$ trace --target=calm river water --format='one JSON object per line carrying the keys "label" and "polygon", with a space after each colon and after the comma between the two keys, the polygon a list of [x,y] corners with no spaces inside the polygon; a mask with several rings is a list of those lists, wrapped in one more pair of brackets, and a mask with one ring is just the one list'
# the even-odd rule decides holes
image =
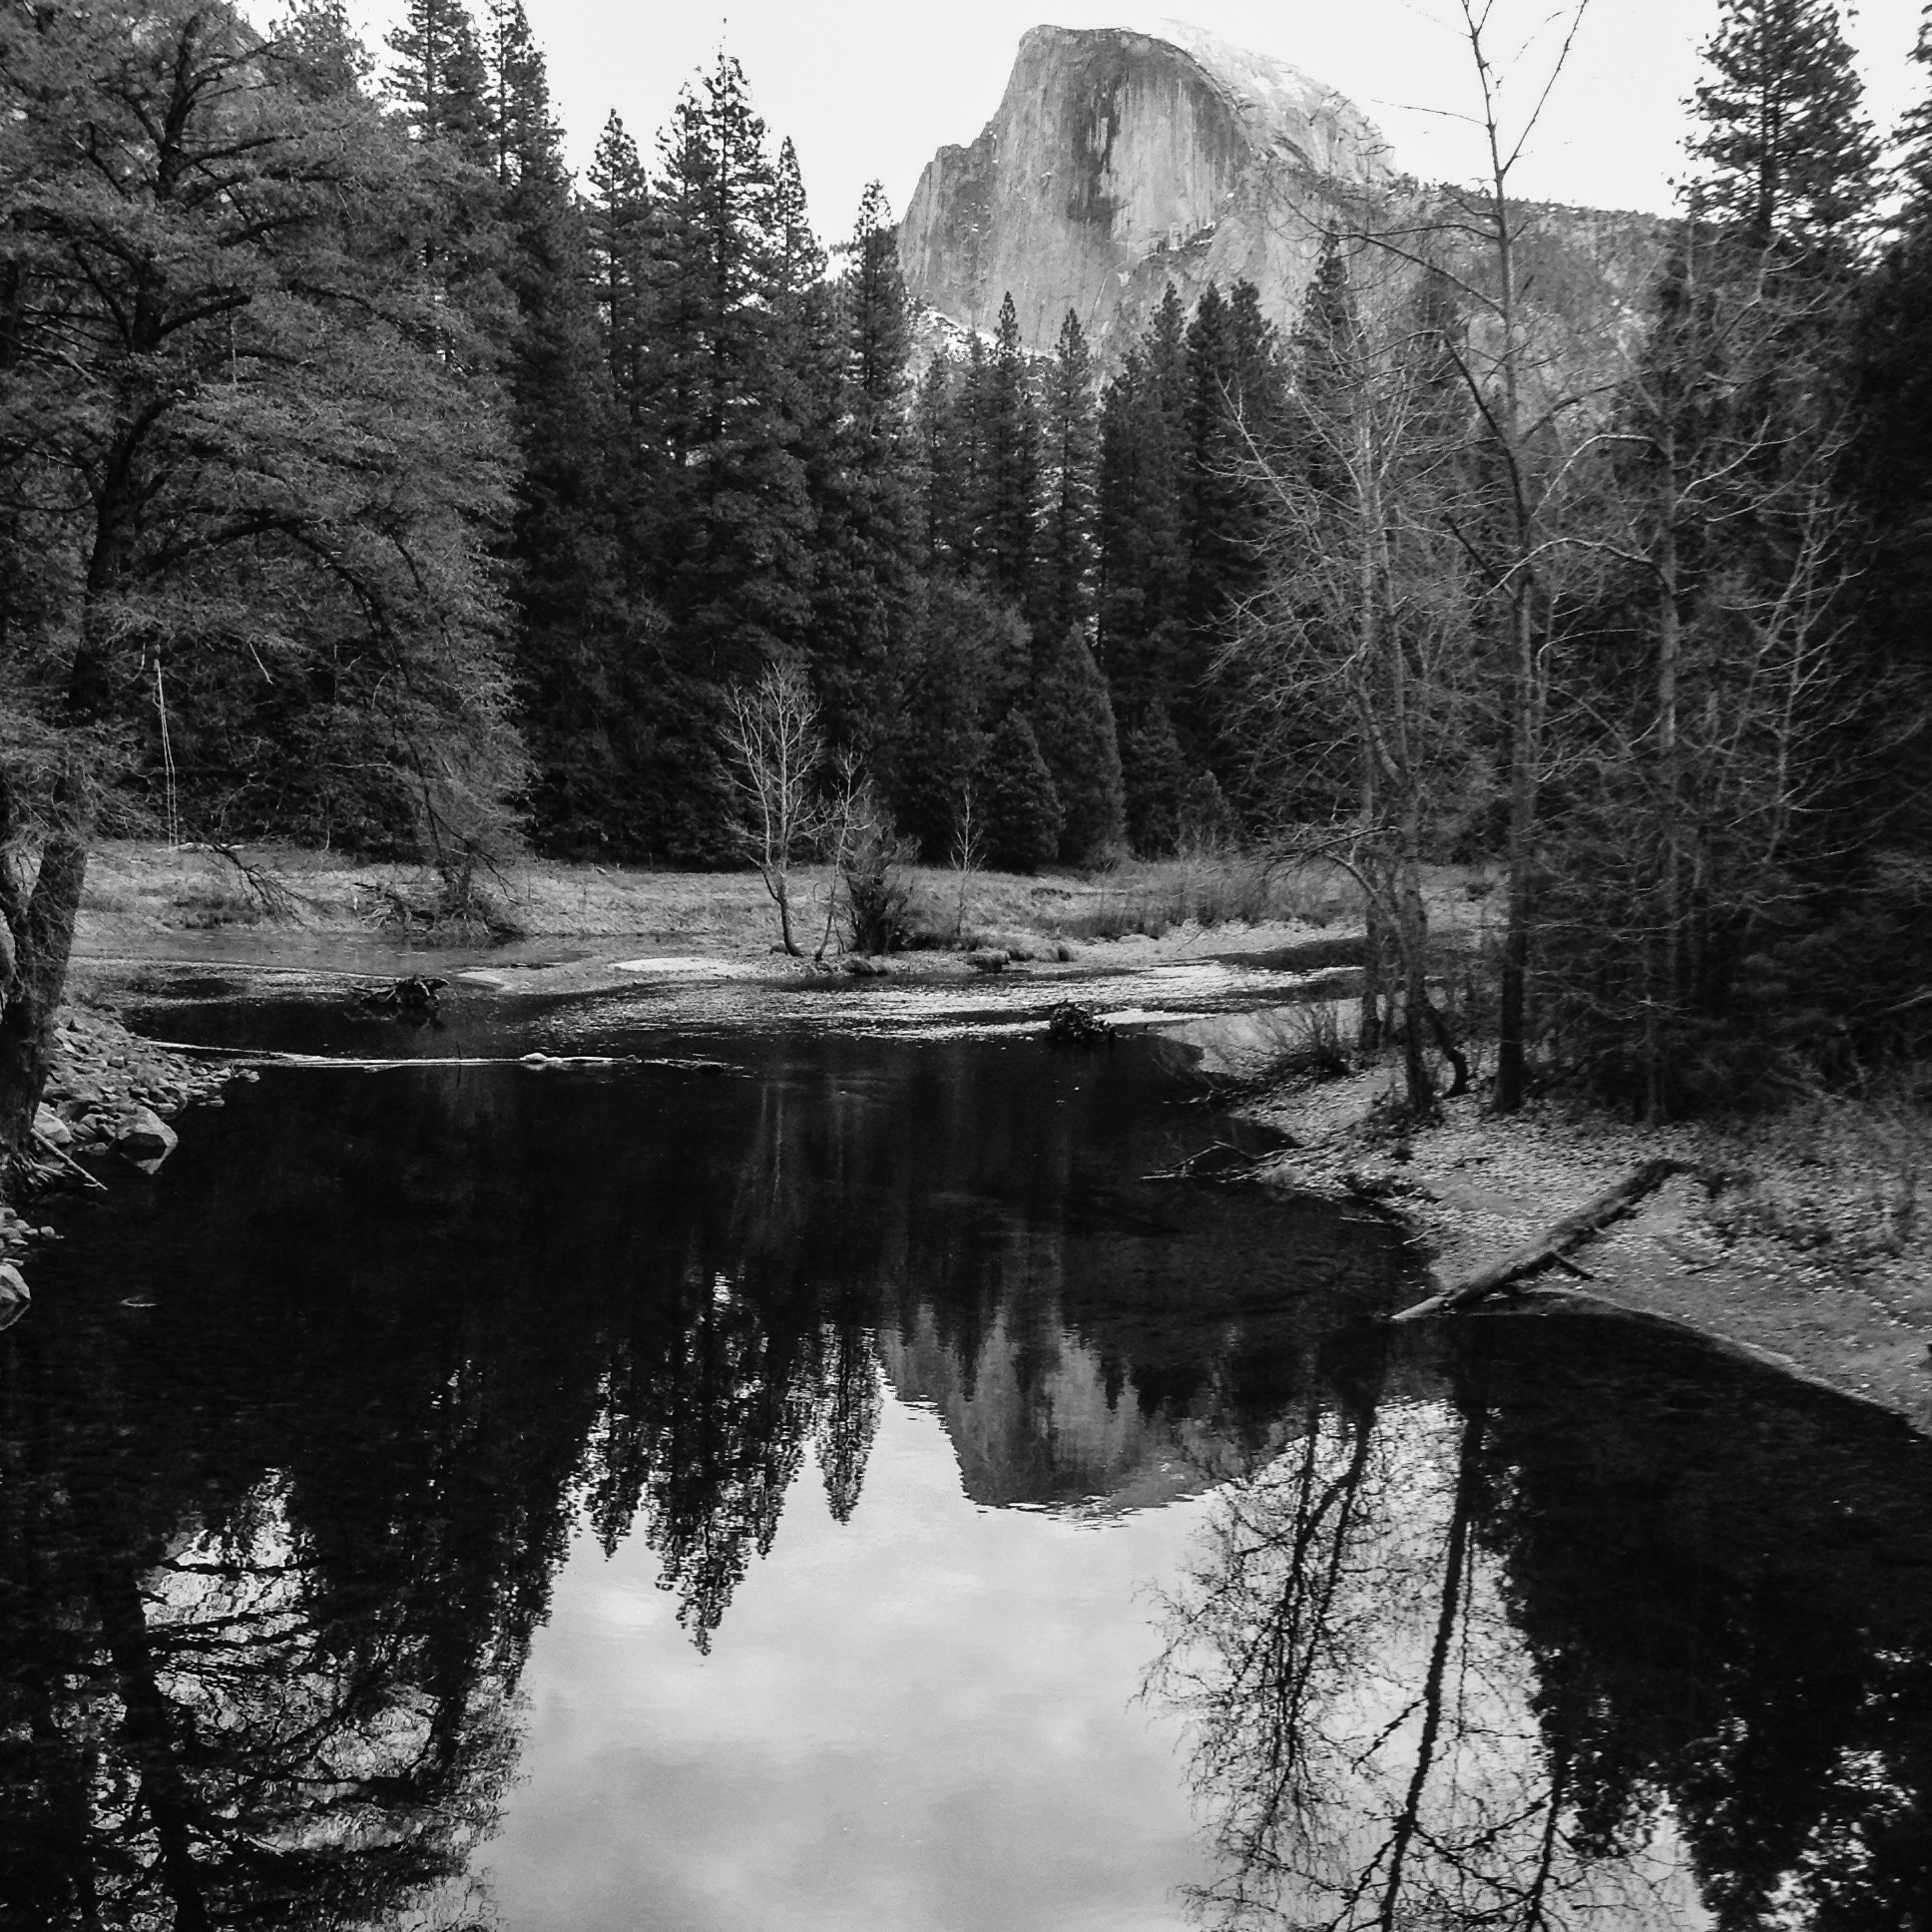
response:
{"label": "calm river water", "polygon": [[405,1036],[339,1006],[218,997],[157,1005],[151,1031],[242,1043],[448,1055],[576,1048],[716,1056],[728,1070],[274,1072],[197,1115],[160,1175],[60,1206],[31,1315],[0,1338],[0,1909],[7,1927],[501,1927],[506,1932],[1145,1932],[1184,1925],[1927,1928],[1932,1905],[1932,1446],[1897,1423],[1653,1328],[1592,1315],[1476,1319],[1419,1333],[1373,1321],[1414,1285],[1396,1234],[1363,1213],[1141,1178],[1230,1132],[1157,1041],[1056,1054],[1008,1006],[701,999],[661,987],[598,1002],[458,1002],[449,1032]]}

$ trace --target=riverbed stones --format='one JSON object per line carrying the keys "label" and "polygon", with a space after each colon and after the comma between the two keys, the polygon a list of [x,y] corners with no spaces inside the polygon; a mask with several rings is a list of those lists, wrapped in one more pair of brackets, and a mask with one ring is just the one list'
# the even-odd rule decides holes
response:
{"label": "riverbed stones", "polygon": [[75,1138],[73,1128],[67,1120],[44,1103],[37,1110],[33,1125],[35,1134],[47,1146],[63,1150],[70,1148]]}

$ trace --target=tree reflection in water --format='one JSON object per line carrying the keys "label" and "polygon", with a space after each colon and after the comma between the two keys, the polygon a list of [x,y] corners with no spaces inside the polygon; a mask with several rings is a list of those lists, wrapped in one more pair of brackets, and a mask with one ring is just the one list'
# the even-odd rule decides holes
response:
{"label": "tree reflection in water", "polygon": [[1389,1378],[1358,1374],[1309,1399],[1293,1446],[1228,1486],[1194,1571],[1166,1605],[1168,1643],[1149,1688],[1193,1719],[1192,1777],[1219,1870],[1195,1903],[1211,1925],[1344,1929],[1580,1926],[1921,1928],[1931,1923],[1932,1606],[1894,1577],[1932,1572],[1932,1453],[1910,1430],[1674,1337],[1589,1322],[1478,1325],[1448,1343],[1447,1399],[1418,1399],[1413,1360]]}
{"label": "tree reflection in water", "polygon": [[[880,1329],[945,1338],[923,1366],[956,1393],[1010,1326],[1015,1359],[1102,1362],[1121,1441],[1161,1449],[1181,1422],[1260,1438],[1311,1338],[1350,1300],[1383,1293],[1393,1241],[1264,1204],[1208,1201],[1185,1212],[1157,1188],[1116,1200],[1112,1177],[1167,1164],[1161,1075],[1131,1048],[1087,1063],[961,1044],[935,1052],[839,1041],[776,1048],[754,1079],[562,1083],[467,1071],[401,1083],[329,1078],[261,1088],[202,1122],[163,1176],[72,1210],[73,1238],[39,1263],[35,1314],[0,1338],[0,1923],[9,1928],[382,1925],[429,1897],[446,1925],[488,1918],[462,1880],[475,1842],[493,1828],[516,1749],[515,1689],[574,1530],[648,1542],[693,1642],[710,1648],[754,1557],[770,1550],[790,1486],[815,1461],[835,1520],[852,1518],[884,1399]],[[1036,1378],[991,1448],[1027,1480],[1040,1443],[1082,1474],[1098,1468]],[[1290,1316],[1251,1265],[1265,1231],[1271,1253],[1304,1263],[1307,1294]]]}

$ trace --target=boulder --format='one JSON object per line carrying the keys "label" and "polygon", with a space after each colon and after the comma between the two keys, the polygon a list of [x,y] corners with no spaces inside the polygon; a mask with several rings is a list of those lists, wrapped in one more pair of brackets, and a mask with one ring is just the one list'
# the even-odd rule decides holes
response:
{"label": "boulder", "polygon": [[74,1132],[68,1121],[44,1104],[38,1108],[34,1121],[34,1131],[44,1145],[63,1150],[70,1148],[74,1139]]}
{"label": "boulder", "polygon": [[133,1105],[119,1111],[110,1123],[109,1134],[115,1150],[139,1165],[160,1164],[178,1145],[178,1136],[158,1115],[145,1106]]}
{"label": "boulder", "polygon": [[0,1263],[0,1329],[6,1328],[26,1313],[31,1303],[31,1294],[27,1284],[17,1268],[10,1263]]}

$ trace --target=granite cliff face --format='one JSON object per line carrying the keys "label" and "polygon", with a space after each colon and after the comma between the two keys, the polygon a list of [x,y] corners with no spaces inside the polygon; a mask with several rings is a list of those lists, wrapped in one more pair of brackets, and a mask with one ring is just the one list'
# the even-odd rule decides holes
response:
{"label": "granite cliff face", "polygon": [[1290,320],[1315,262],[1324,222],[1337,194],[1380,180],[1386,172],[1382,137],[1351,103],[1295,70],[1176,25],[1163,39],[1133,31],[1034,28],[1024,38],[1000,108],[972,147],[943,147],[924,172],[900,228],[900,256],[912,295],[965,327],[991,328],[1004,293],[1011,291],[1029,347],[1049,351],[1070,307],[1104,349],[1136,330],[1172,280],[1189,306],[1209,281],[1253,280],[1275,319]]}

